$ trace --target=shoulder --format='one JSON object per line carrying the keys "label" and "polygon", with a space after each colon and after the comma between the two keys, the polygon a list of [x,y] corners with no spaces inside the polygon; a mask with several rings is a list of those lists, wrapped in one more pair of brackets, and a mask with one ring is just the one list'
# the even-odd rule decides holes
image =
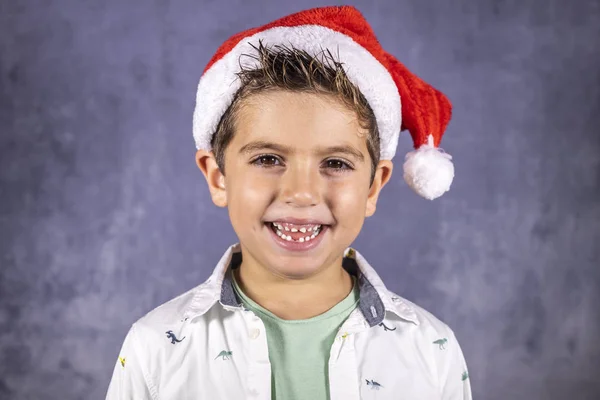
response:
{"label": "shoulder", "polygon": [[205,287],[206,282],[175,297],[156,307],[131,324],[123,343],[119,356],[123,364],[126,359],[130,370],[140,370],[149,388],[156,388],[155,383],[160,382],[162,371],[180,362],[180,353],[189,350],[193,328],[189,325],[190,320],[186,316],[191,308],[202,299],[210,298],[213,293]]}
{"label": "shoulder", "polygon": [[471,392],[467,364],[460,345],[453,329],[446,323],[429,311],[411,301],[390,292],[390,296],[398,299],[407,307],[412,309],[420,324],[413,326],[414,338],[413,344],[419,349],[419,353],[432,362],[444,399],[471,399]]}
{"label": "shoulder", "polygon": [[446,338],[449,339],[455,340],[454,332],[448,324],[428,310],[417,304],[391,291],[387,290],[389,298],[399,314],[403,312],[413,316],[418,323],[414,326],[413,330],[423,339],[434,341]]}
{"label": "shoulder", "polygon": [[133,324],[133,328],[140,339],[147,343],[157,340],[164,341],[165,332],[179,328],[186,320],[186,313],[193,305],[197,298],[203,294],[205,282],[167,301],[151,310],[137,320]]}
{"label": "shoulder", "polygon": [[[188,318],[189,312],[200,300],[205,300],[214,294],[207,287],[205,282],[167,301],[151,310],[134,322],[127,333],[123,347],[122,353],[127,353],[131,355],[130,359],[137,358],[139,363],[145,367],[153,380],[159,379],[160,371],[163,365],[168,365],[174,354],[180,351],[185,351],[190,344],[191,338],[194,332],[202,332],[202,329],[195,329],[190,323],[193,318]],[[205,316],[195,319],[197,328],[204,323]],[[201,304],[208,304],[207,301]]]}
{"label": "shoulder", "polygon": [[412,345],[419,349],[418,353],[433,361],[437,365],[436,369],[441,379],[444,380],[451,374],[456,377],[464,378],[463,374],[466,370],[466,363],[460,345],[453,329],[446,323],[429,311],[413,302],[402,297],[392,292],[388,291],[393,303],[400,305],[403,309],[408,310],[415,316],[419,324],[410,324],[409,335]]}

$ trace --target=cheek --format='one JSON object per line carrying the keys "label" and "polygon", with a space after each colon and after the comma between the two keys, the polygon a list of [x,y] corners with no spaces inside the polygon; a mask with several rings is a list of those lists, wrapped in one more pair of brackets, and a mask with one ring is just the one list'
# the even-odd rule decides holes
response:
{"label": "cheek", "polygon": [[272,194],[272,187],[268,180],[262,179],[256,174],[236,174],[234,179],[227,182],[227,198],[229,206],[235,213],[241,217],[254,217],[253,213],[258,212],[262,213]]}
{"label": "cheek", "polygon": [[357,221],[362,221],[365,212],[368,190],[358,185],[331,185],[329,188],[329,195],[334,214],[341,224],[349,223],[351,224]]}

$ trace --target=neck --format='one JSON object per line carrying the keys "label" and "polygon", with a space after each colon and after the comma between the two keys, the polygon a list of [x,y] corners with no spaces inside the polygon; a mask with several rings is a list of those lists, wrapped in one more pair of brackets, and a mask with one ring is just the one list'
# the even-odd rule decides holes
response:
{"label": "neck", "polygon": [[247,296],[262,307],[268,310],[278,317],[285,320],[298,320],[311,318],[324,313],[348,296],[353,288],[352,278],[342,266],[343,254],[335,262],[325,268],[317,274],[301,279],[293,278],[277,275],[245,256],[243,257],[242,264],[234,271],[235,277],[240,287]]}

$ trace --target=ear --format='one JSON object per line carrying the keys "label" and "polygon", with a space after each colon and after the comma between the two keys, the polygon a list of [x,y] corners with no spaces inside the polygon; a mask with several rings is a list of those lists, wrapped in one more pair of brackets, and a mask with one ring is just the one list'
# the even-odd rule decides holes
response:
{"label": "ear", "polygon": [[381,190],[390,179],[392,174],[393,167],[393,163],[389,160],[381,160],[378,164],[375,174],[373,182],[369,190],[366,207],[365,217],[371,217],[375,212],[376,208],[376,204]]}
{"label": "ear", "polygon": [[213,203],[219,207],[227,207],[227,200],[225,182],[225,178],[218,166],[213,151],[198,150],[195,157],[196,163],[202,172],[206,179]]}

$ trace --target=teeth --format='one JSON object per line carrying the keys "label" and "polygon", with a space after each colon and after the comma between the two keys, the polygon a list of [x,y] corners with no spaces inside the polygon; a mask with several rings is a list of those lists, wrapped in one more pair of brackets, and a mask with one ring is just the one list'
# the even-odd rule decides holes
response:
{"label": "teeth", "polygon": [[[307,228],[303,227],[299,229],[295,228],[288,228],[276,223],[271,223],[276,229],[276,234],[283,239],[287,241],[296,241],[301,243],[310,241],[316,237],[321,231],[322,226],[318,225],[314,227]],[[299,238],[298,240],[294,240],[291,236],[284,233],[285,232],[300,232],[304,233],[309,232],[313,232],[312,235]]]}

